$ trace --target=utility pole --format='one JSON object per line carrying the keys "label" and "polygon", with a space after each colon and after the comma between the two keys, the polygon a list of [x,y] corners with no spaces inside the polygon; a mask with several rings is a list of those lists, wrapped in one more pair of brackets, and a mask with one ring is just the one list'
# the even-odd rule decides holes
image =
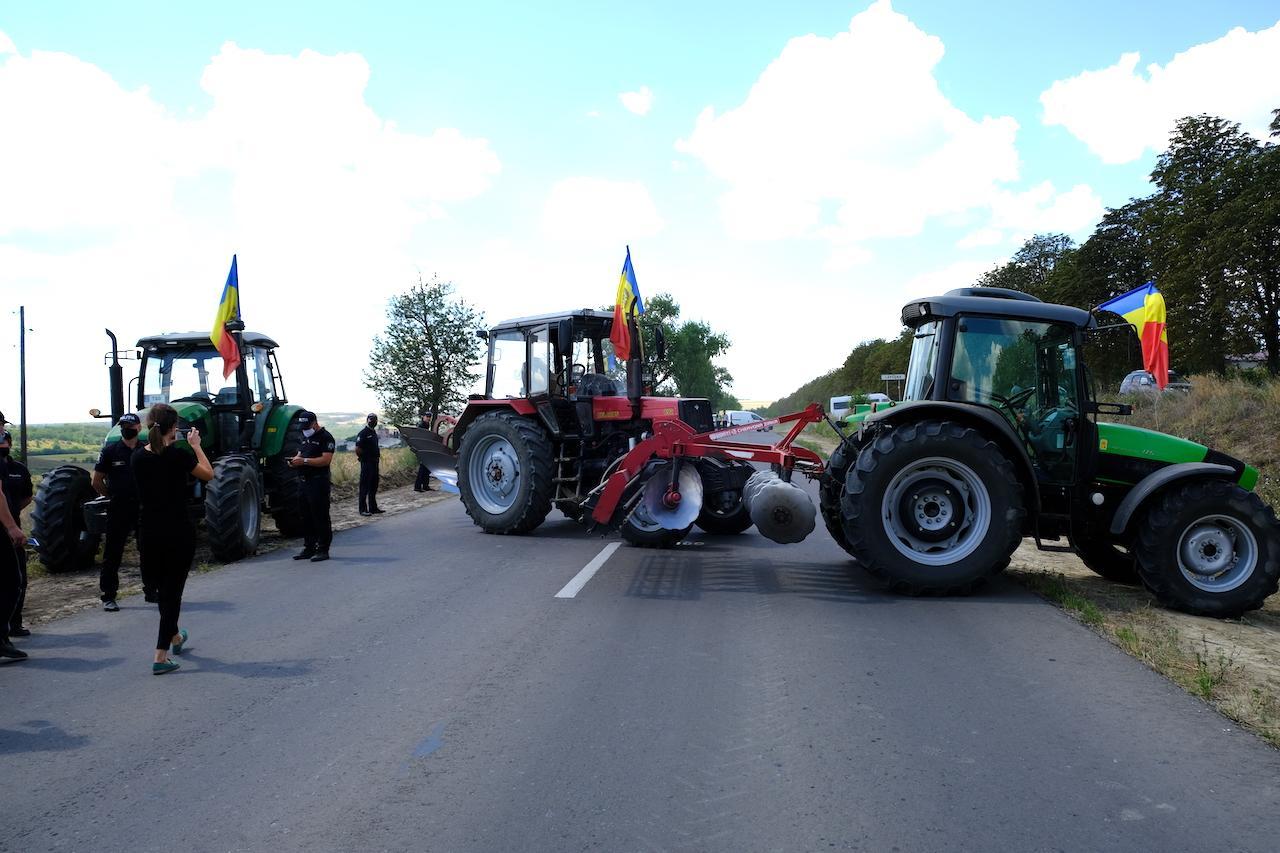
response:
{"label": "utility pole", "polygon": [[27,464],[28,450],[27,417],[26,412],[26,383],[25,360],[25,306],[20,306],[19,310],[20,326],[19,346],[20,352],[20,429],[19,450],[22,463]]}

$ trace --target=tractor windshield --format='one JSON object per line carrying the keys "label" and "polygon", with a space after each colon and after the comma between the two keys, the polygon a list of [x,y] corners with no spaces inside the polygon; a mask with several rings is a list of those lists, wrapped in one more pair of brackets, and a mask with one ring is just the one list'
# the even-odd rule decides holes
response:
{"label": "tractor windshield", "polygon": [[933,389],[938,353],[938,333],[941,322],[935,321],[922,324],[916,330],[911,350],[904,396],[904,400],[924,400],[930,397]]}
{"label": "tractor windshield", "polygon": [[141,402],[146,407],[159,402],[170,403],[184,398],[216,403],[214,398],[224,387],[228,387],[231,394],[235,393],[235,375],[224,380],[223,375],[224,363],[218,351],[211,346],[206,348],[196,347],[146,353],[143,371]]}

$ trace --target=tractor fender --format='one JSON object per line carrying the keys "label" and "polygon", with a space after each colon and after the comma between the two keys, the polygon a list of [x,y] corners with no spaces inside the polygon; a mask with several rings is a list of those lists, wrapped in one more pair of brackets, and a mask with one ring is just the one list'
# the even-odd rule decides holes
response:
{"label": "tractor fender", "polygon": [[1027,512],[1027,523],[1034,529],[1040,510],[1040,499],[1038,483],[1030,457],[1022,440],[1003,416],[985,406],[949,401],[909,401],[868,415],[863,422],[863,431],[872,428],[878,424],[896,426],[902,423],[933,418],[943,418],[977,428],[1002,447],[1012,462],[1023,486]]}
{"label": "tractor fender", "polygon": [[1239,475],[1235,469],[1227,465],[1211,463],[1177,463],[1162,468],[1148,475],[1132,488],[1119,504],[1110,524],[1110,533],[1114,536],[1120,536],[1125,532],[1136,511],[1154,495],[1165,487],[1175,482],[1195,478],[1224,479],[1234,483]]}
{"label": "tractor fender", "polygon": [[462,438],[466,430],[475,419],[482,415],[492,412],[506,410],[525,417],[535,416],[537,412],[533,403],[523,398],[511,398],[507,399],[490,399],[470,400],[446,440],[446,446],[455,453],[459,450]]}

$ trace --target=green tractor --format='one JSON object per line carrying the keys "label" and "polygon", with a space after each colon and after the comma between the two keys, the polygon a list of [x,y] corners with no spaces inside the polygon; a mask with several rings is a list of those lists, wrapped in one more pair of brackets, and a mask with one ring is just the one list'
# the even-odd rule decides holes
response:
{"label": "green tractor", "polygon": [[1024,293],[996,288],[965,288],[905,305],[901,318],[915,333],[902,404],[850,418],[855,429],[832,454],[820,485],[820,509],[830,534],[862,567],[895,590],[911,594],[967,592],[1003,569],[1024,537],[1032,537],[1043,550],[1073,550],[1099,575],[1122,582],[1142,582],[1164,605],[1203,616],[1234,617],[1260,606],[1280,585],[1280,527],[1275,514],[1253,491],[1259,471],[1239,460],[1196,443],[1124,424],[1097,422],[1097,415],[1131,415],[1127,405],[1097,402],[1082,350],[1099,326],[1090,311],[1042,302]]}
{"label": "green tractor", "polygon": [[[203,519],[213,557],[226,563],[250,555],[257,549],[263,511],[271,514],[281,534],[288,537],[302,534],[298,474],[286,462],[298,450],[302,431],[293,421],[302,408],[288,403],[275,354],[277,344],[266,335],[245,331],[238,321],[228,325],[240,350],[242,360],[233,374],[223,379],[223,360],[207,333],[193,332],[158,335],[139,339],[136,350],[120,351],[115,334],[107,330],[113,346],[108,355],[112,426],[104,443],[120,441],[118,422],[126,407],[121,357],[140,360],[134,408],[145,421],[145,409],[161,401],[177,408],[180,429],[197,427],[216,476],[206,485],[192,480],[189,509],[194,520]],[[87,470],[69,464],[56,469],[42,479],[33,510],[33,529],[42,563],[53,573],[91,566],[106,524],[107,502],[95,496]],[[94,408],[93,417],[108,417]]]}

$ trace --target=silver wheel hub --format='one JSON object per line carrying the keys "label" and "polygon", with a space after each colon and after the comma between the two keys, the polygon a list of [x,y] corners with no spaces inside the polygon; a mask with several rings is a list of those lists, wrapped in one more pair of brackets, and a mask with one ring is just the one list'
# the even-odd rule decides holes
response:
{"label": "silver wheel hub", "polygon": [[1252,531],[1240,521],[1229,516],[1215,515],[1202,518],[1189,525],[1182,534],[1177,549],[1179,567],[1185,579],[1197,588],[1211,592],[1226,592],[1243,584],[1252,574],[1257,563],[1258,546]]}
{"label": "silver wheel hub", "polygon": [[985,538],[991,526],[993,515],[989,492],[979,476],[968,466],[956,460],[942,457],[929,457],[912,462],[895,474],[884,494],[881,507],[881,516],[885,532],[895,548],[914,562],[932,566],[946,566],[956,563],[973,553]]}
{"label": "silver wheel hub", "polygon": [[473,497],[485,511],[496,515],[507,511],[514,504],[519,480],[519,465],[517,453],[509,441],[498,434],[482,437],[472,452],[468,466]]}

